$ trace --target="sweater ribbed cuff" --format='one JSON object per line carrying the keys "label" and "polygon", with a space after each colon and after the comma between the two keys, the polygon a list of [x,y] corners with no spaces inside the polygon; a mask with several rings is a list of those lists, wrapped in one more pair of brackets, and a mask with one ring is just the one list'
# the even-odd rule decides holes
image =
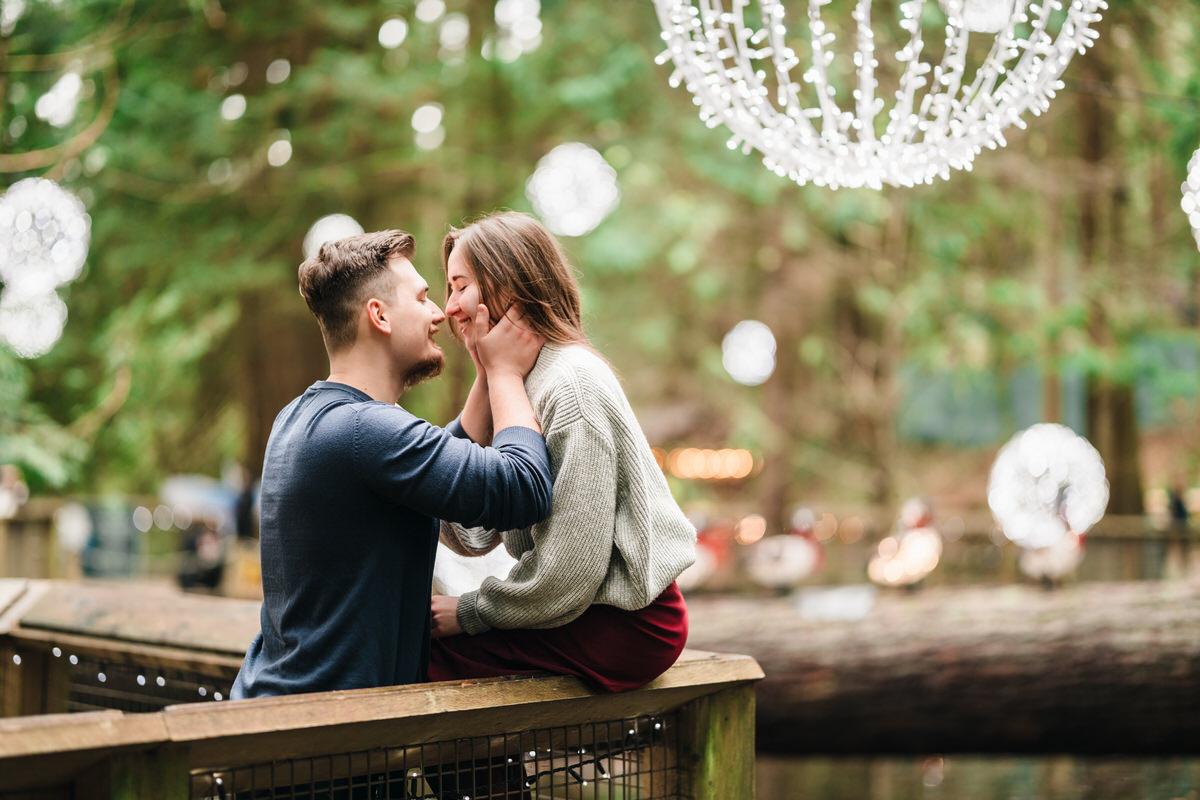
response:
{"label": "sweater ribbed cuff", "polygon": [[478,591],[472,591],[460,596],[457,611],[457,618],[460,626],[466,634],[474,635],[490,630],[490,626],[485,623],[479,615],[478,604]]}

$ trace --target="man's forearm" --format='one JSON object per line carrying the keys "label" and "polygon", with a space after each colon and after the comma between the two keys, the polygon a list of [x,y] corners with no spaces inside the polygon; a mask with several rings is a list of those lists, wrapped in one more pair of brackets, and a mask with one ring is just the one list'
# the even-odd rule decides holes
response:
{"label": "man's forearm", "polygon": [[504,373],[488,376],[488,392],[492,416],[493,431],[500,431],[510,427],[519,426],[529,428],[540,433],[541,429],[526,392],[523,378],[515,373]]}
{"label": "man's forearm", "polygon": [[493,432],[488,383],[485,375],[481,373],[477,375],[476,379],[471,389],[459,419],[459,423],[470,439],[478,444],[487,445],[491,443]]}

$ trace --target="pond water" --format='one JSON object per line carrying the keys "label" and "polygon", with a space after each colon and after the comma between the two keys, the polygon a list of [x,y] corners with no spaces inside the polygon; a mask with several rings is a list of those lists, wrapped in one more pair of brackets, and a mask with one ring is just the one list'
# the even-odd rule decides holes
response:
{"label": "pond water", "polygon": [[1066,757],[984,757],[958,756],[915,758],[790,758],[759,755],[757,762],[757,796],[765,800],[1016,800],[1200,800],[1200,759],[1106,759]]}

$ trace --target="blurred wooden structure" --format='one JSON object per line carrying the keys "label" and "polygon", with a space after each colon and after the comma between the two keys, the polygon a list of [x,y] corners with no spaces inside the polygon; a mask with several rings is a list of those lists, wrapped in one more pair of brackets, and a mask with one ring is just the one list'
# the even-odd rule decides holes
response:
{"label": "blurred wooden structure", "polygon": [[1193,581],[1086,583],[1051,591],[1030,586],[938,587],[909,592],[880,590],[866,607],[841,616],[827,599],[829,590],[812,588],[787,598],[697,598],[690,600],[691,646],[753,653],[769,676],[759,686],[758,734],[763,749],[808,754],[1050,753],[1155,755],[1200,753],[1200,584]]}
{"label": "blurred wooden structure", "polygon": [[53,515],[59,501],[35,498],[18,509],[14,517],[0,520],[0,578],[10,577],[41,578],[61,577],[53,524]]}
{"label": "blurred wooden structure", "polygon": [[[180,798],[294,797],[371,798],[384,795],[447,798],[608,797],[652,799],[670,797],[721,798],[753,796],[754,684],[763,675],[750,657],[688,651],[665,675],[637,691],[613,695],[593,693],[572,677],[527,677],[370,689],[235,702],[207,702],[226,689],[258,624],[257,603],[177,594],[156,588],[0,580],[0,698],[7,718],[0,720],[0,799],[129,797]],[[181,686],[195,702],[179,705],[175,693]]]}
{"label": "blurred wooden structure", "polygon": [[0,610],[0,639],[0,715],[9,716],[95,710],[153,711],[173,703],[205,700],[227,694],[247,646],[258,628],[258,603],[180,593],[168,587],[49,581],[0,580]]}

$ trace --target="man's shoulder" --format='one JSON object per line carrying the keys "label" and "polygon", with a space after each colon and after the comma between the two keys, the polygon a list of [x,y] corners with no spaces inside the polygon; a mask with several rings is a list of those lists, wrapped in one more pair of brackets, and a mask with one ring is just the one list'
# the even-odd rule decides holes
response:
{"label": "man's shoulder", "polygon": [[429,426],[430,424],[398,405],[373,401],[354,404],[348,408],[358,429],[364,433],[379,432],[395,434],[398,430],[414,426]]}
{"label": "man's shoulder", "polygon": [[438,444],[441,439],[455,440],[450,433],[428,421],[415,415],[401,406],[376,402],[359,404],[352,408],[354,444],[360,453],[382,455],[386,457],[398,451],[413,448],[422,449],[427,446]]}
{"label": "man's shoulder", "polygon": [[354,435],[359,409],[377,403],[367,402],[348,393],[314,391],[310,389],[290,402],[278,413],[272,429],[271,440],[285,446],[289,450],[298,447],[303,450],[319,450],[328,446],[338,447],[349,441]]}

